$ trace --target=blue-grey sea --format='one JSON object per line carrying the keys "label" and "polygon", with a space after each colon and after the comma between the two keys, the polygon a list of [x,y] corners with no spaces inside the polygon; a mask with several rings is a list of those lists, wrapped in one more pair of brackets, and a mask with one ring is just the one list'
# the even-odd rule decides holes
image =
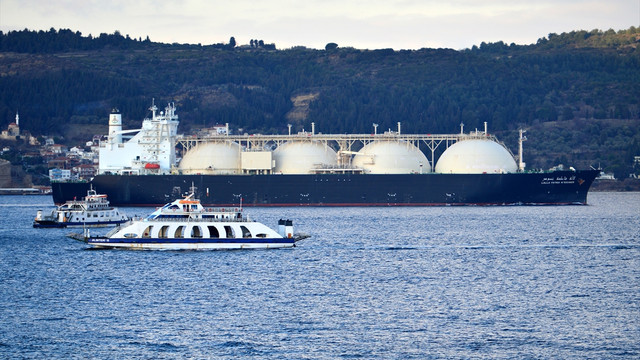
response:
{"label": "blue-grey sea", "polygon": [[[246,208],[252,217],[276,228],[278,218],[293,218],[296,230],[312,235],[293,249],[201,252],[88,250],[85,244],[66,238],[69,229],[32,229],[32,220],[37,210],[54,208],[50,196],[0,196],[0,358],[15,359],[387,359],[640,359],[640,193],[590,193],[588,206],[297,208]],[[148,208],[122,208],[131,215],[143,215],[153,210]]]}

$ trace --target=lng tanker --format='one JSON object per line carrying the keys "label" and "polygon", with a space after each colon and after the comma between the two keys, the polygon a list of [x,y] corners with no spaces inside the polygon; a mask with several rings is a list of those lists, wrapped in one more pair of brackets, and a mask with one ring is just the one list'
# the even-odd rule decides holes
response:
{"label": "lng tanker", "polygon": [[[402,134],[400,122],[396,130],[377,134],[377,125],[373,134],[316,134],[313,123],[311,132],[282,135],[230,135],[227,127],[219,127],[215,133],[198,136],[177,135],[178,119],[174,105],[170,104],[159,114],[155,106],[151,106],[151,118],[143,119],[142,129],[122,130],[122,117],[116,110],[109,116],[109,134],[99,147],[99,173],[88,182],[53,182],[52,187],[53,201],[58,204],[83,195],[91,186],[97,191],[108,196],[112,204],[120,206],[160,206],[186,193],[193,186],[205,206],[413,206],[446,205],[555,205],[586,204],[588,191],[599,170],[585,170],[525,171],[522,146],[526,139],[521,130],[518,155],[514,155],[487,130],[465,133],[462,124],[460,134],[432,135]],[[177,157],[176,146],[182,151],[181,158]]]}

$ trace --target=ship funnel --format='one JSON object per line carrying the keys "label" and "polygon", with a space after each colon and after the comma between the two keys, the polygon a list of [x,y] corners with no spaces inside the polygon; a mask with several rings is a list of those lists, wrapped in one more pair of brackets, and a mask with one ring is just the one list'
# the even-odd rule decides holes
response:
{"label": "ship funnel", "polygon": [[278,233],[283,237],[285,237],[285,220],[281,219],[278,222]]}
{"label": "ship funnel", "polygon": [[118,144],[122,143],[122,116],[118,111],[114,109],[114,111],[110,114],[109,119],[109,142],[112,143]]}
{"label": "ship funnel", "polygon": [[286,220],[285,223],[285,230],[286,236],[284,237],[291,238],[293,237],[293,227],[292,220]]}

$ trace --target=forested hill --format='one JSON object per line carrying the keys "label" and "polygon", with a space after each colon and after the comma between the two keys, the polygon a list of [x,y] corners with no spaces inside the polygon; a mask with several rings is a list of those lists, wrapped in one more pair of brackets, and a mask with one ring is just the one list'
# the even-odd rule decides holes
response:
{"label": "forested hill", "polygon": [[[180,132],[188,133],[196,128],[228,123],[236,131],[252,133],[287,133],[287,124],[293,124],[295,130],[310,129],[313,121],[318,132],[329,133],[371,132],[376,122],[380,129],[395,128],[399,120],[405,133],[447,133],[459,131],[459,124],[464,122],[466,130],[481,129],[486,120],[491,131],[508,135],[505,141],[513,141],[512,132],[522,127],[545,132],[530,136],[528,145],[541,157],[530,165],[546,166],[558,161],[582,161],[582,165],[602,162],[628,166],[630,155],[640,155],[640,29],[632,28],[621,31],[580,31],[547,35],[531,45],[483,43],[470,49],[366,50],[342,48],[331,42],[324,51],[299,47],[277,51],[275,45],[256,40],[246,45],[236,44],[233,38],[226,44],[200,45],[155,43],[148,39],[132,39],[117,32],[93,37],[69,30],[0,32],[0,127],[5,129],[19,111],[21,127],[35,134],[64,135],[70,142],[88,134],[81,131],[103,133],[106,128],[106,118],[113,107],[122,112],[126,128],[138,127],[154,97],[159,107],[170,101],[175,101],[181,119]],[[547,139],[560,137],[544,145],[532,138]],[[573,139],[562,139],[560,134],[568,129]],[[586,150],[579,147],[592,142],[597,145]]]}

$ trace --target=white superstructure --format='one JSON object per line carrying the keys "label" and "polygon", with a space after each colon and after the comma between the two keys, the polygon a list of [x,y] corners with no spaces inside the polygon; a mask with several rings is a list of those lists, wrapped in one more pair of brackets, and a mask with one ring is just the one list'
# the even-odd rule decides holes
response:
{"label": "white superstructure", "polygon": [[99,154],[99,174],[145,174],[149,173],[158,174],[165,174],[170,173],[176,162],[176,155],[175,148],[177,129],[179,123],[174,104],[168,104],[164,111],[157,112],[157,108],[154,104],[150,109],[153,117],[144,119],[141,129],[127,130],[122,130],[122,117],[116,110],[109,116],[109,134],[107,140],[100,143]]}

